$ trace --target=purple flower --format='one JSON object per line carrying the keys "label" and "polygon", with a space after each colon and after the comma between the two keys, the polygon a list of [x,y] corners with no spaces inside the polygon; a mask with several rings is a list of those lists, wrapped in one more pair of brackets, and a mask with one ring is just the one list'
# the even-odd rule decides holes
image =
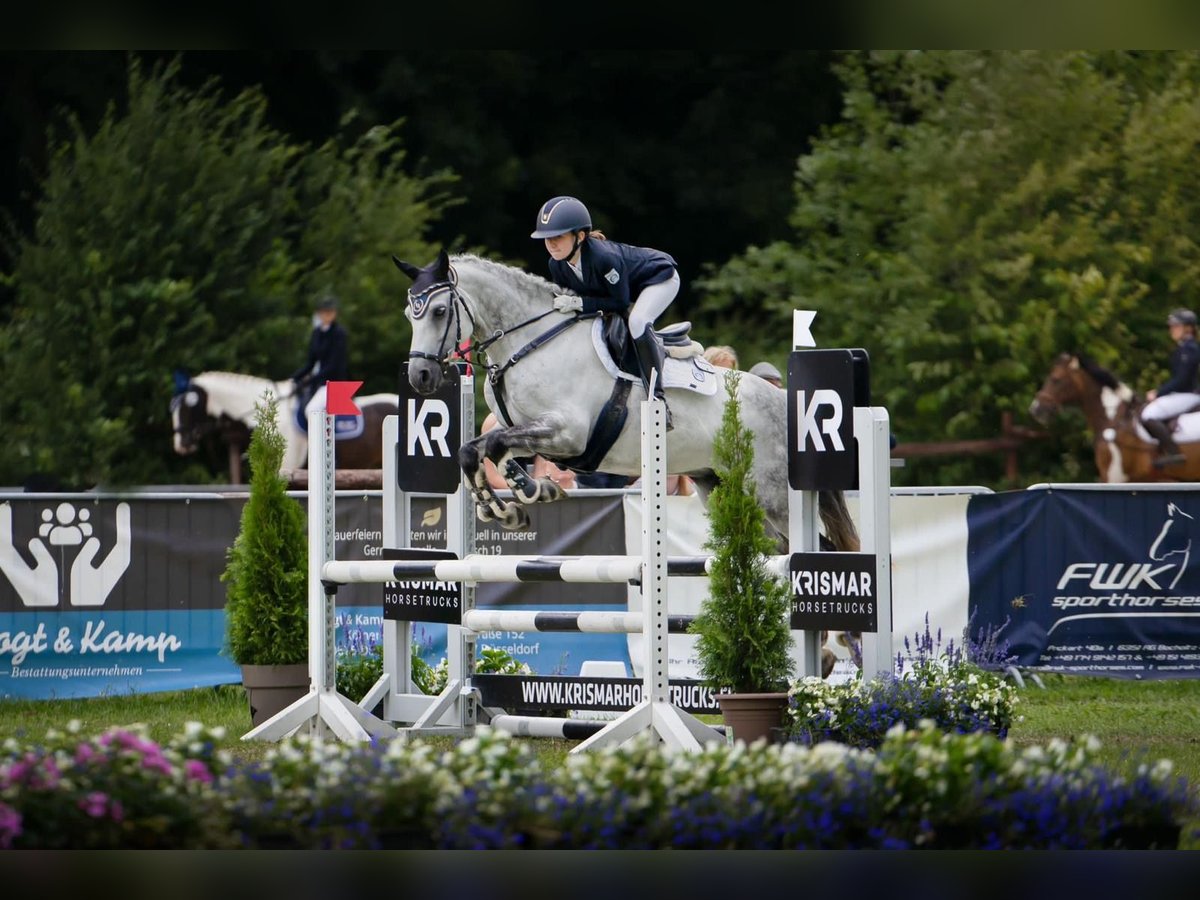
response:
{"label": "purple flower", "polygon": [[22,817],[18,812],[0,801],[0,849],[6,849],[10,847],[14,839],[21,834],[22,826]]}
{"label": "purple flower", "polygon": [[197,781],[207,784],[211,783],[213,780],[212,776],[207,767],[201,762],[197,760],[187,760],[185,764],[185,773],[188,780]]}
{"label": "purple flower", "polygon": [[89,816],[93,818],[102,818],[108,811],[108,797],[104,792],[95,791],[89,793],[84,797],[79,800],[78,804],[83,811]]}

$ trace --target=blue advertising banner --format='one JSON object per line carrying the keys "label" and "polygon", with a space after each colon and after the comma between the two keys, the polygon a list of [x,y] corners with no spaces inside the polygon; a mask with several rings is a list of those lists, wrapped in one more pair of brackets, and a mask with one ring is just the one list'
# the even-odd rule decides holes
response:
{"label": "blue advertising banner", "polygon": [[[52,495],[16,494],[0,498],[0,696],[45,699],[163,691],[241,682],[241,670],[225,654],[225,586],[221,581],[227,550],[237,536],[245,493],[205,494]],[[380,496],[354,494],[338,502],[336,551],[345,559],[372,559],[382,540]],[[348,607],[373,601],[372,585],[351,585],[338,596]]]}
{"label": "blue advertising banner", "polygon": [[967,507],[971,630],[1008,624],[1003,633],[1020,666],[1045,671],[1144,679],[1197,677],[1200,672],[1200,557],[1200,506],[1197,493],[1131,489],[1097,490],[1055,488],[972,496]]}

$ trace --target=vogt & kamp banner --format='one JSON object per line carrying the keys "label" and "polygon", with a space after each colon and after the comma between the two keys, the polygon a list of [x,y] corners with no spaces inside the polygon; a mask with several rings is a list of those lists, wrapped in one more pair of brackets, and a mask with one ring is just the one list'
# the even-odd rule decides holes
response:
{"label": "vogt & kamp banner", "polygon": [[[46,699],[176,690],[241,681],[240,669],[224,655],[226,590],[221,580],[228,549],[237,536],[246,494],[58,495],[12,494],[0,499],[0,696]],[[339,500],[336,526],[339,558],[366,559],[378,557],[382,532],[379,495],[357,495]],[[382,617],[369,585],[350,585],[339,591],[339,644],[380,631]]]}
{"label": "vogt & kamp banner", "polygon": [[1076,489],[1056,487],[971,497],[968,507],[968,556],[971,627],[976,636],[981,627],[1008,624],[1003,633],[1020,666],[1049,671],[1143,679],[1196,677],[1200,670],[1200,558],[1200,492],[1135,489]]}

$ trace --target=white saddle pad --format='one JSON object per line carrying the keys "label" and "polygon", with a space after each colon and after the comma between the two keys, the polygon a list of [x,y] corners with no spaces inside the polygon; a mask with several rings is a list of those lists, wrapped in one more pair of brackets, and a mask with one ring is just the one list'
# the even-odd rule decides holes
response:
{"label": "white saddle pad", "polygon": [[[1173,436],[1176,442],[1181,444],[1200,441],[1200,410],[1180,415],[1176,421]],[[1141,439],[1150,443],[1158,443],[1146,430],[1139,419],[1136,424],[1136,432]]]}
{"label": "white saddle pad", "polygon": [[[719,380],[715,367],[700,355],[684,359],[679,359],[668,356],[664,362],[663,381],[664,387],[668,389],[685,389],[707,396],[715,394]],[[621,371],[612,359],[604,340],[602,319],[596,319],[592,324],[591,334],[593,346],[598,358],[611,376],[635,382],[641,384],[641,379]]]}

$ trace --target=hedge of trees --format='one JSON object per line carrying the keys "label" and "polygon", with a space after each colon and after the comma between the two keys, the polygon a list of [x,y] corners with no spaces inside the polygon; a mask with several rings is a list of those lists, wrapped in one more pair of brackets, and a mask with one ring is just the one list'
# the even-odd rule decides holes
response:
{"label": "hedge of trees", "polygon": [[[772,78],[779,90],[738,114],[730,92],[752,81],[745,63],[723,53],[698,70],[693,105],[681,87],[688,59],[669,55],[658,71],[642,72],[638,110],[660,91],[686,140],[636,142],[620,108],[603,110],[624,143],[607,143],[600,119],[575,136],[557,130],[588,107],[575,87],[574,104],[518,113],[503,98],[529,98],[518,55],[493,55],[463,72],[490,100],[464,111],[457,132],[443,119],[414,132],[439,155],[412,157],[403,118],[380,117],[399,108],[358,85],[346,90],[363,108],[347,106],[336,135],[304,141],[278,126],[261,88],[231,89],[215,78],[199,86],[184,78],[180,59],[128,63],[123,91],[97,119],[68,115],[53,129],[30,224],[17,232],[0,286],[0,429],[0,484],[18,484],[37,472],[76,487],[218,479],[222,469],[172,454],[168,410],[173,368],[224,369],[281,378],[299,363],[313,294],[329,287],[341,295],[357,367],[371,391],[391,389],[408,341],[402,290],[388,256],[427,260],[443,245],[515,258],[497,235],[528,224],[524,205],[509,220],[461,214],[479,195],[534,196],[603,183],[594,204],[614,238],[672,249],[696,273],[666,319],[690,317],[702,342],[734,344],[746,366],[764,356],[783,368],[792,307],[817,308],[815,331],[822,346],[863,346],[871,354],[876,401],[888,406],[901,441],[994,437],[1004,410],[1021,420],[1052,358],[1061,349],[1082,349],[1144,391],[1165,377],[1167,311],[1195,305],[1200,177],[1192,158],[1200,131],[1200,56],[1191,52],[846,52],[825,57],[773,55],[752,75]],[[1021,456],[1022,480],[1095,480],[1081,416],[1069,416]],[[1000,456],[916,461],[893,474],[899,482],[1004,486]],[[706,134],[739,144],[730,169],[751,168],[755,156],[785,153],[794,163],[793,196],[784,197],[762,167],[754,181],[716,178],[709,164],[720,146],[693,139]],[[790,115],[782,98],[826,90],[812,69],[826,66],[839,99],[810,138],[771,119]],[[455,73],[401,59],[377,69],[408,90],[426,118]],[[683,234],[721,234],[717,211],[741,204],[725,237],[748,242],[730,248],[679,239]],[[600,54],[594,71],[616,73],[617,56]],[[478,160],[489,153],[508,162],[485,173]],[[520,155],[532,142],[555,150]]]}

